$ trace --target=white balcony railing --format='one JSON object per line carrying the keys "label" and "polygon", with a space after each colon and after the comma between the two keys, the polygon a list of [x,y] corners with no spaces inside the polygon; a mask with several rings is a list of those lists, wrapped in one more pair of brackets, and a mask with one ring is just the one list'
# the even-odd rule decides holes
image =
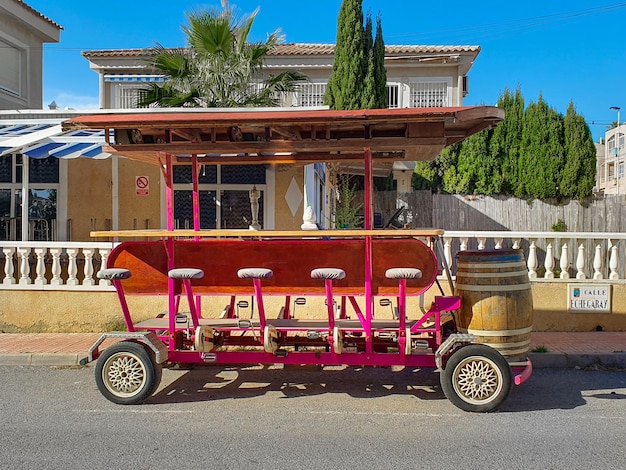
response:
{"label": "white balcony railing", "polygon": [[507,248],[522,249],[526,260],[530,279],[590,279],[599,280],[603,279],[616,280],[624,279],[624,252],[626,248],[626,234],[620,233],[570,232],[519,232],[497,231],[446,231],[444,237],[444,256],[454,272],[455,268],[455,255],[458,251],[470,249],[498,249]]}
{"label": "white balcony railing", "polygon": [[56,290],[114,290],[109,281],[97,279],[96,273],[100,270],[101,266],[106,266],[108,256],[113,246],[111,243],[76,242],[24,242],[0,241],[3,273],[0,289],[24,290],[29,289],[39,290],[43,289]]}
{"label": "white balcony railing", "polygon": [[[456,267],[455,258],[458,251],[472,249],[493,249],[520,248],[524,251],[530,280],[554,280],[585,279],[617,281],[625,279],[626,234],[617,233],[563,232],[456,231],[446,231],[443,237],[444,256],[454,275]],[[97,272],[106,262],[113,245],[109,243],[75,242],[20,242],[2,241],[0,257],[3,273],[0,289],[23,290],[114,290],[109,281],[97,279]]]}

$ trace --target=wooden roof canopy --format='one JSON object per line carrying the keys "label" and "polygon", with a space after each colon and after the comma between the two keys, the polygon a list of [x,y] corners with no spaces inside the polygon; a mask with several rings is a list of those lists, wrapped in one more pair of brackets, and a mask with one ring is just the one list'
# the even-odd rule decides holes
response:
{"label": "wooden roof canopy", "polygon": [[[196,154],[200,163],[228,163],[245,164],[272,163],[281,164],[363,160],[364,148],[371,149],[373,160],[379,162],[433,160],[442,149],[484,129],[493,127],[504,119],[504,110],[496,107],[477,106],[471,107],[416,108],[360,110],[315,110],[299,108],[210,110],[206,109],[151,109],[132,112],[109,112],[72,118],[63,123],[63,130],[104,129],[108,140],[102,150],[132,159],[160,165],[162,151],[174,156],[173,163],[188,163],[191,155]],[[114,141],[109,140],[112,133]]]}

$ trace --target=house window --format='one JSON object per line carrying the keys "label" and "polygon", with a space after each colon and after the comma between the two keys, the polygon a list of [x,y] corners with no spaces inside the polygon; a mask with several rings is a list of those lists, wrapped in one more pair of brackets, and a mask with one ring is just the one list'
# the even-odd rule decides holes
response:
{"label": "house window", "polygon": [[450,105],[449,91],[451,87],[451,80],[429,80],[423,81],[413,82],[409,84],[409,100],[408,107],[415,108],[445,107]]}
{"label": "house window", "polygon": [[[27,200],[29,229],[28,239],[38,241],[43,240],[48,241],[56,239],[57,208],[57,197],[59,189],[59,160],[53,156],[43,159],[29,159],[29,167],[28,196]],[[19,154],[11,154],[0,157],[0,240],[22,240],[22,222],[23,189],[22,178],[23,156]]]}
{"label": "house window", "polygon": [[0,41],[0,64],[3,64],[0,68],[0,89],[11,94],[19,96],[21,95],[21,72],[23,64],[23,59],[24,51],[17,48],[3,41]]}
{"label": "house window", "polygon": [[133,85],[127,85],[117,84],[114,88],[114,100],[113,107],[117,109],[127,109],[138,108],[139,93],[142,88],[141,86]]}
{"label": "house window", "polygon": [[309,107],[324,106],[324,97],[326,90],[327,83],[307,83],[303,84],[297,85],[296,90],[296,106]]}
{"label": "house window", "polygon": [[388,84],[387,86],[388,98],[388,107],[391,108],[398,108],[399,106],[399,85],[397,84]]}
{"label": "house window", "polygon": [[[264,197],[266,186],[266,169],[264,165],[201,165],[198,178],[200,217],[200,229],[207,229],[223,228],[234,229],[248,228],[252,222],[252,218],[249,191],[255,186],[260,192],[258,222],[263,227],[263,213]],[[173,175],[174,183],[174,215],[176,227],[188,229],[193,228],[193,222],[192,179],[190,166],[175,166]]]}

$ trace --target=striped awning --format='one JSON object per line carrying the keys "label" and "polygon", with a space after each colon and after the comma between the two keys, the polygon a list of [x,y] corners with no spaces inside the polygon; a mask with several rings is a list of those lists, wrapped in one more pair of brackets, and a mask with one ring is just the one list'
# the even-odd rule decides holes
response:
{"label": "striped awning", "polygon": [[166,77],[162,75],[146,74],[115,74],[112,73],[108,74],[104,74],[104,81],[107,82],[163,82],[168,81]]}
{"label": "striped awning", "polygon": [[72,158],[85,157],[97,159],[108,158],[111,154],[103,151],[102,146],[105,142],[104,131],[88,129],[63,132],[60,123],[33,123],[31,124],[0,125],[0,156],[15,153],[20,153],[34,159],[41,159],[50,157],[63,158]]}

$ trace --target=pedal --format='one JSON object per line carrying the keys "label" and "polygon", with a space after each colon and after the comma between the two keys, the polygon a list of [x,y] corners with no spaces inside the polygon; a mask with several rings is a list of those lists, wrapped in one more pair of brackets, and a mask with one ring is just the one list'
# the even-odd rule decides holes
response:
{"label": "pedal", "polygon": [[395,333],[387,332],[380,332],[378,335],[380,339],[390,339],[396,341],[397,341],[397,336]]}
{"label": "pedal", "polygon": [[280,357],[287,357],[288,353],[288,351],[283,349],[279,349],[274,352],[274,354],[275,356]]}
{"label": "pedal", "polygon": [[430,346],[427,340],[421,340],[417,339],[419,340],[413,340],[412,343],[412,348],[415,349],[428,349]]}
{"label": "pedal", "polygon": [[252,322],[249,320],[241,319],[237,321],[237,327],[240,328],[252,328]]}

